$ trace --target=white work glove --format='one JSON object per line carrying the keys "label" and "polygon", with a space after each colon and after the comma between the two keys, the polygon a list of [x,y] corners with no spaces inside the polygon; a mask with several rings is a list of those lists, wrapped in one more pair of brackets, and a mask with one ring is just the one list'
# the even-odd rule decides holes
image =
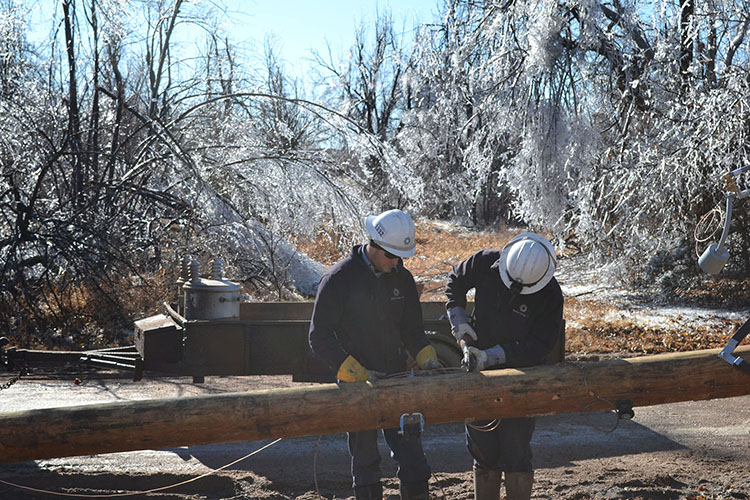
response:
{"label": "white work glove", "polygon": [[499,344],[489,349],[482,350],[475,347],[466,345],[463,349],[464,357],[461,364],[469,371],[480,371],[489,366],[499,365],[505,363],[506,357],[504,350]]}
{"label": "white work glove", "polygon": [[468,336],[475,341],[477,340],[477,334],[471,326],[463,308],[456,306],[448,310],[449,320],[451,324],[451,334],[455,337],[457,342],[460,342],[464,336]]}

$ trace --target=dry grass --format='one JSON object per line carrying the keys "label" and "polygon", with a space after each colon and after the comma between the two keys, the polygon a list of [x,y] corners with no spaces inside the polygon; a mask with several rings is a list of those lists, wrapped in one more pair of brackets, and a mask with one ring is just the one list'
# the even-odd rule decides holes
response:
{"label": "dry grass", "polygon": [[734,279],[726,277],[719,277],[705,280],[700,285],[674,291],[674,295],[676,299],[686,301],[694,304],[712,307],[723,307],[733,309],[747,308],[750,303],[750,279]]}
{"label": "dry grass", "polygon": [[44,288],[37,294],[33,303],[4,303],[0,308],[0,334],[7,337],[13,345],[23,348],[61,350],[74,350],[113,347],[133,341],[128,335],[132,332],[134,320],[159,312],[163,302],[170,299],[174,291],[173,280],[164,269],[149,276],[129,276],[115,275],[111,281],[69,283],[64,287]]}
{"label": "dry grass", "polygon": [[474,231],[458,226],[436,222],[418,222],[416,234],[417,254],[413,257],[406,260],[405,265],[413,274],[418,285],[423,285],[421,299],[425,301],[442,301],[446,300],[444,291],[449,273],[453,266],[459,263],[479,250],[491,248],[501,248],[521,230],[501,227],[495,230]]}
{"label": "dry grass", "polygon": [[582,300],[578,298],[566,298],[564,314],[567,322],[566,331],[566,351],[577,356],[596,354],[605,356],[647,354],[705,349],[723,347],[727,340],[725,332],[736,326],[734,321],[720,320],[721,325],[687,325],[680,321],[673,321],[658,326],[646,324],[630,311],[622,311],[613,305],[595,301]]}

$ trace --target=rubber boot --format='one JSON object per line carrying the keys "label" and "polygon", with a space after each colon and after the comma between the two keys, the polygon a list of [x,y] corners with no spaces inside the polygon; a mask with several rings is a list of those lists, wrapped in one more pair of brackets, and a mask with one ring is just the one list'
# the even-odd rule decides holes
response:
{"label": "rubber boot", "polygon": [[474,500],[498,500],[501,483],[501,471],[497,470],[485,469],[480,467],[474,466]]}
{"label": "rubber boot", "polygon": [[533,472],[517,472],[505,473],[505,481],[507,500],[529,500],[531,496],[534,476]]}
{"label": "rubber boot", "polygon": [[382,487],[381,483],[374,484],[361,486],[355,486],[354,488],[355,500],[383,500]]}
{"label": "rubber boot", "polygon": [[419,481],[415,482],[411,482],[407,483],[401,482],[400,487],[400,496],[401,500],[429,500],[429,486],[427,481]]}

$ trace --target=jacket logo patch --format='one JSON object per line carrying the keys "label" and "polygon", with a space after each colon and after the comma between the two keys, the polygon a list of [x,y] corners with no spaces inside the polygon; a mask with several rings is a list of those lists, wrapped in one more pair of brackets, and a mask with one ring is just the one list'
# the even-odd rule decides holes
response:
{"label": "jacket logo patch", "polygon": [[398,288],[394,288],[392,292],[393,296],[392,294],[391,300],[403,299],[403,298],[399,289]]}
{"label": "jacket logo patch", "polygon": [[514,309],[513,312],[522,316],[525,318],[527,317],[528,307],[526,304],[520,304],[517,309]]}

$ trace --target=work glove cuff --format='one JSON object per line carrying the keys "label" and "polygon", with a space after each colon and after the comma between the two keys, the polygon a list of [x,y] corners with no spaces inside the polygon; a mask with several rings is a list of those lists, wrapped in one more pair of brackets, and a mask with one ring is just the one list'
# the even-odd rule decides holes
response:
{"label": "work glove cuff", "polygon": [[498,344],[484,351],[487,356],[487,366],[503,365],[506,361],[506,354],[503,348]]}
{"label": "work glove cuff", "polygon": [[451,334],[455,337],[456,341],[460,343],[464,336],[468,336],[475,341],[477,340],[477,334],[471,326],[463,308],[459,307],[454,307],[448,310],[450,323],[451,323]]}
{"label": "work glove cuff", "polygon": [[500,345],[496,345],[491,348],[484,350],[471,346],[466,346],[463,348],[464,356],[463,364],[473,371],[480,371],[488,367],[504,364],[506,361],[506,355],[504,350]]}
{"label": "work glove cuff", "polygon": [[469,320],[463,307],[457,306],[448,309],[448,316],[451,326],[455,327],[460,324],[464,323],[468,324]]}

